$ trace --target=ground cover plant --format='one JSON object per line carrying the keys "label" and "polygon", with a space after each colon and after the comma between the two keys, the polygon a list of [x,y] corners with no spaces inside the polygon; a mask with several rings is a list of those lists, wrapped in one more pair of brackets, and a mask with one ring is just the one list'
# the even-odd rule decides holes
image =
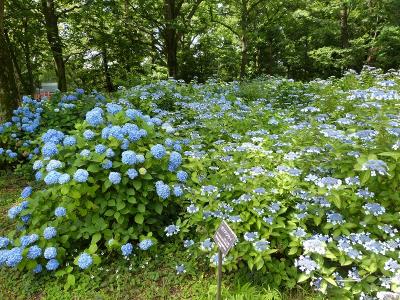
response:
{"label": "ground cover plant", "polygon": [[305,83],[279,78],[272,78],[249,82],[224,83],[212,80],[203,84],[195,83],[187,84],[173,80],[120,89],[107,99],[91,102],[81,119],[74,121],[74,126],[59,129],[48,127],[34,139],[40,150],[32,154],[32,169],[38,186],[24,188],[17,205],[10,208],[8,215],[15,230],[7,230],[0,239],[0,265],[36,273],[54,273],[67,281],[67,288],[75,283],[75,271],[89,272],[94,268],[101,268],[103,255],[118,260],[135,255],[161,256],[163,247],[172,247],[182,254],[175,266],[175,273],[182,276],[201,266],[215,268],[217,248],[211,237],[222,220],[226,220],[240,238],[223,262],[225,272],[246,272],[258,276],[272,288],[291,289],[306,282],[323,297],[341,299],[383,297],[382,292],[397,291],[400,283],[399,244],[399,216],[398,201],[400,130],[399,106],[400,96],[400,74],[396,72],[383,73],[378,69],[366,68],[359,74],[350,70],[342,79],[316,80]]}

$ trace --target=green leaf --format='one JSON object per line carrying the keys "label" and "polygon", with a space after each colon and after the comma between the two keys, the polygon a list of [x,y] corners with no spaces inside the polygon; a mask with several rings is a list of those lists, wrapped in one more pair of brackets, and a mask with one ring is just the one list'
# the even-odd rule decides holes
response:
{"label": "green leaf", "polygon": [[91,244],[96,244],[101,238],[101,233],[97,233],[92,236]]}
{"label": "green leaf", "polygon": [[96,253],[96,252],[98,248],[97,244],[93,243],[92,243],[89,248],[88,251],[89,254],[93,254]]}
{"label": "green leaf", "polygon": [[145,206],[146,205],[140,204],[137,206],[138,211],[142,213],[144,213],[146,209]]}
{"label": "green leaf", "polygon": [[75,284],[75,276],[71,274],[68,274],[67,280],[67,284],[70,286],[76,285]]}
{"label": "green leaf", "polygon": [[307,275],[303,273],[299,276],[298,283],[306,281],[308,278],[309,280],[309,275]]}
{"label": "green leaf", "polygon": [[144,218],[142,214],[136,214],[135,218],[135,222],[139,224],[143,224]]}

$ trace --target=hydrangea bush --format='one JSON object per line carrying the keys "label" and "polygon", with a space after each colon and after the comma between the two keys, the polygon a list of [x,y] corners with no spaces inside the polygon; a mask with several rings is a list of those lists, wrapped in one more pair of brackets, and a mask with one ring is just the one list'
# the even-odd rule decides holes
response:
{"label": "hydrangea bush", "polygon": [[17,163],[31,160],[35,155],[39,154],[39,144],[37,140],[48,128],[53,128],[66,131],[74,129],[75,124],[82,119],[87,111],[93,108],[96,102],[101,102],[105,100],[104,96],[97,92],[88,95],[81,89],[77,89],[74,93],[66,94],[56,93],[49,99],[45,98],[39,101],[26,96],[23,97],[20,107],[14,110],[12,119],[0,125],[0,165],[8,166]]}
{"label": "hydrangea bush", "polygon": [[[261,274],[269,285],[290,288],[306,282],[326,297],[334,299],[372,299],[382,292],[400,290],[400,248],[398,195],[400,146],[400,73],[394,71],[386,74],[368,67],[359,74],[351,70],[342,79],[315,80],[305,84],[279,78],[241,84],[210,81],[204,84],[167,81],[120,90],[116,95],[120,100],[112,103],[99,104],[87,111],[84,122],[78,122],[73,131],[61,131],[56,128],[45,130],[38,140],[41,145],[33,165],[36,179],[44,184],[46,189],[34,192],[29,186],[22,191],[20,203],[8,212],[10,219],[18,220],[17,229],[5,237],[0,237],[0,265],[30,269],[37,273],[62,269],[69,274],[73,267],[61,268],[72,260],[80,271],[100,262],[99,251],[116,251],[125,258],[136,251],[147,251],[159,242],[175,244],[188,253],[188,260],[180,262],[175,268],[178,275],[197,268],[199,262],[217,267],[217,248],[212,237],[222,220],[227,221],[240,239],[223,261],[224,271],[247,270],[254,275]],[[130,103],[144,111],[132,109]]]}
{"label": "hydrangea bush", "polygon": [[[82,270],[100,262],[99,248],[110,251],[114,250],[125,256],[131,255],[133,251],[145,251],[157,243],[157,238],[164,235],[165,227],[174,222],[180,209],[180,199],[184,193],[184,183],[188,176],[182,168],[183,159],[181,153],[185,141],[170,138],[161,127],[162,123],[160,119],[151,117],[131,108],[129,103],[122,102],[99,105],[86,113],[85,121],[76,124],[76,130],[66,133],[51,128],[41,136],[41,156],[33,164],[36,179],[43,182],[46,188],[32,193],[32,188],[28,187],[20,194],[23,202],[9,210],[8,215],[10,219],[17,221],[17,228],[6,237],[0,238],[0,265],[31,270],[37,274],[45,269],[49,271],[60,269],[72,261]],[[73,271],[71,266],[60,273]]]}

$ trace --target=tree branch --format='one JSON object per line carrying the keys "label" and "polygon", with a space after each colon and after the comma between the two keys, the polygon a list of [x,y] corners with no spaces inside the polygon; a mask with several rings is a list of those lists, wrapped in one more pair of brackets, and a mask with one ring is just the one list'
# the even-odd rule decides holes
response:
{"label": "tree branch", "polygon": [[240,35],[233,27],[229,25],[214,19],[213,16],[212,9],[210,6],[209,10],[211,19],[211,22],[213,22],[221,25],[226,28],[239,37],[240,37]]}

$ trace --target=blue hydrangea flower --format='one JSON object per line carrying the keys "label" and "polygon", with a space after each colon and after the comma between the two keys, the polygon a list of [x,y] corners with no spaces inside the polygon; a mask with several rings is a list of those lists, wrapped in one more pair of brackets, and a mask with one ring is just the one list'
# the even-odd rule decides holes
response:
{"label": "blue hydrangea flower", "polygon": [[87,140],[91,140],[95,137],[95,133],[91,130],[85,130],[83,134],[83,137]]}
{"label": "blue hydrangea flower", "polygon": [[128,165],[133,165],[137,162],[136,153],[134,151],[128,150],[129,151],[124,151],[122,154],[122,163]]}
{"label": "blue hydrangea flower", "polygon": [[109,147],[106,151],[106,156],[107,158],[111,158],[115,156],[115,155],[114,151],[110,148]]}
{"label": "blue hydrangea flower", "polygon": [[31,218],[31,214],[26,214],[28,215],[24,215],[20,217],[21,221],[26,224],[30,221]]}
{"label": "blue hydrangea flower", "polygon": [[70,175],[68,174],[63,174],[59,176],[58,181],[59,184],[64,184],[69,182],[70,180]]}
{"label": "blue hydrangea flower", "polygon": [[60,172],[54,171],[50,171],[44,178],[44,182],[48,185],[54,184],[58,183],[58,179],[60,178],[61,174]]}
{"label": "blue hydrangea flower", "polygon": [[15,247],[8,251],[6,265],[10,267],[15,267],[21,262],[23,258],[22,253],[23,249],[18,247]]}
{"label": "blue hydrangea flower", "polygon": [[138,176],[138,172],[134,169],[129,169],[126,174],[127,174],[130,179],[133,179],[137,177]]}
{"label": "blue hydrangea flower", "polygon": [[43,166],[43,161],[39,160],[38,160],[34,162],[33,166],[33,170],[38,170],[42,168]]}
{"label": "blue hydrangea flower", "polygon": [[54,213],[56,217],[64,217],[66,214],[66,209],[63,207],[58,207],[56,208]]}
{"label": "blue hydrangea flower", "polygon": [[49,143],[49,142],[53,143],[58,144],[64,139],[64,134],[60,131],[58,131],[54,129],[50,129],[45,133],[43,134],[41,138],[44,143]]}
{"label": "blue hydrangea flower", "polygon": [[162,181],[157,181],[155,185],[156,189],[156,192],[159,197],[163,199],[167,199],[170,195],[170,187],[167,185]]}
{"label": "blue hydrangea flower", "polygon": [[25,247],[37,241],[39,237],[37,234],[33,234],[31,235],[27,235],[20,237],[21,246],[24,247]]}
{"label": "blue hydrangea flower", "polygon": [[131,254],[133,250],[133,245],[130,243],[126,243],[125,245],[121,246],[121,251],[123,255],[123,256],[127,256],[131,255]]}
{"label": "blue hydrangea flower", "polygon": [[55,227],[48,227],[44,229],[43,234],[44,238],[48,240],[51,239],[57,235],[57,231],[56,231]]}
{"label": "blue hydrangea flower", "polygon": [[88,157],[90,155],[90,151],[87,149],[83,149],[80,153],[80,155],[84,157]]}
{"label": "blue hydrangea flower", "polygon": [[142,250],[147,250],[153,245],[153,241],[149,239],[146,239],[142,241],[139,244],[139,248]]}
{"label": "blue hydrangea flower", "polygon": [[113,115],[121,111],[122,110],[122,106],[117,104],[112,103],[108,103],[106,106],[107,112],[108,112]]}
{"label": "blue hydrangea flower", "polygon": [[13,206],[15,207],[11,207],[8,211],[8,217],[11,219],[15,219],[21,212],[23,210],[21,206]]}
{"label": "blue hydrangea flower", "polygon": [[174,151],[174,152],[171,153],[169,161],[168,170],[172,172],[174,171],[181,165],[182,161],[182,157],[180,153]]}
{"label": "blue hydrangea flower", "polygon": [[56,144],[52,142],[49,142],[45,144],[44,145],[42,148],[42,153],[44,157],[49,158],[50,158],[58,153],[57,145]]}
{"label": "blue hydrangea flower", "polygon": [[5,248],[10,244],[10,240],[8,238],[4,237],[0,237],[0,249]]}
{"label": "blue hydrangea flower", "polygon": [[44,252],[44,257],[49,260],[55,258],[56,258],[57,254],[57,249],[54,247],[47,247]]}
{"label": "blue hydrangea flower", "polygon": [[183,190],[179,185],[175,185],[173,189],[173,192],[174,196],[179,197],[181,197],[183,194]]}
{"label": "blue hydrangea flower", "polygon": [[101,108],[97,107],[87,112],[86,115],[86,120],[90,125],[95,126],[99,125],[103,123],[103,111]]}
{"label": "blue hydrangea flower", "polygon": [[102,168],[107,170],[108,169],[112,168],[113,164],[112,161],[111,161],[107,159],[105,160],[104,160],[102,164]]}
{"label": "blue hydrangea flower", "polygon": [[35,179],[36,181],[40,181],[43,177],[43,173],[39,171],[35,173]]}
{"label": "blue hydrangea flower", "polygon": [[29,248],[27,254],[27,258],[33,260],[41,256],[42,252],[42,250],[39,246],[35,245]]}
{"label": "blue hydrangea flower", "polygon": [[46,171],[49,172],[53,171],[54,170],[58,169],[62,167],[62,165],[61,161],[57,160],[50,160],[47,165],[46,167]]}
{"label": "blue hydrangea flower", "polygon": [[59,267],[59,263],[56,259],[52,259],[48,261],[46,265],[46,269],[49,271],[53,271],[57,269]]}
{"label": "blue hydrangea flower", "polygon": [[78,262],[77,260],[78,266],[82,269],[86,269],[92,265],[93,261],[92,257],[88,254],[86,253],[82,253],[78,258]]}
{"label": "blue hydrangea flower", "polygon": [[26,187],[25,187],[21,193],[21,198],[25,199],[29,197],[30,197],[30,196],[32,192],[32,187],[28,186]]}
{"label": "blue hydrangea flower", "polygon": [[164,231],[166,232],[166,236],[171,236],[177,234],[180,230],[180,228],[178,226],[174,225],[170,225],[166,227]]}
{"label": "blue hydrangea flower", "polygon": [[158,159],[162,159],[166,154],[166,150],[163,145],[159,144],[155,145],[151,148],[151,154],[152,154],[154,158]]}
{"label": "blue hydrangea flower", "polygon": [[187,172],[180,170],[182,171],[178,171],[177,174],[177,179],[181,182],[186,182],[188,178],[188,176]]}
{"label": "blue hydrangea flower", "polygon": [[178,275],[182,274],[186,272],[185,266],[182,264],[178,264],[180,265],[176,265],[175,270],[176,268],[176,274]]}
{"label": "blue hydrangea flower", "polygon": [[145,158],[144,155],[140,154],[138,154],[137,156],[136,154],[137,163],[144,163],[145,162]]}
{"label": "blue hydrangea flower", "polygon": [[103,154],[107,149],[104,145],[100,144],[99,144],[95,146],[95,152],[99,154]]}
{"label": "blue hydrangea flower", "polygon": [[37,274],[43,271],[41,270],[43,269],[41,264],[37,264],[35,268],[33,269],[33,273]]}
{"label": "blue hydrangea flower", "polygon": [[72,136],[67,136],[64,138],[63,145],[66,146],[72,146],[76,144],[76,138]]}
{"label": "blue hydrangea flower", "polygon": [[75,173],[73,177],[75,181],[80,182],[78,183],[83,183],[87,181],[89,176],[89,172],[83,169],[78,169]]}
{"label": "blue hydrangea flower", "polygon": [[111,184],[119,184],[121,181],[121,174],[118,172],[110,172],[109,176],[109,180],[113,183]]}

